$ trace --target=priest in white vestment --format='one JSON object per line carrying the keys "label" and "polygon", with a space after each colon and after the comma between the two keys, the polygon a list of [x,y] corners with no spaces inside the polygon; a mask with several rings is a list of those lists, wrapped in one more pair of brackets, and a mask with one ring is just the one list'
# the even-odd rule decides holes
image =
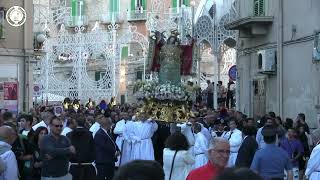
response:
{"label": "priest in white vestment", "polygon": [[208,141],[206,137],[203,134],[201,130],[201,125],[197,123],[196,123],[193,128],[194,128],[195,136],[194,152],[195,156],[195,163],[194,168],[198,168],[207,164],[208,162],[207,154],[206,153],[208,150]]}
{"label": "priest in white vestment", "polygon": [[[115,127],[113,133],[114,131],[114,134],[118,135],[116,139],[116,143],[118,147],[118,149],[119,147],[121,154],[123,150],[123,146],[124,140],[123,133],[125,126],[125,125],[127,122],[127,115],[125,113],[121,113],[120,116],[121,120],[116,123]],[[115,165],[117,166],[115,167],[119,167],[120,166],[122,162],[121,161],[121,156],[122,155],[118,156],[118,160]]]}
{"label": "priest in white vestment", "polygon": [[308,161],[307,166],[305,173],[305,176],[311,180],[320,180],[320,144],[318,144],[312,151],[310,158]]}
{"label": "priest in white vestment", "polygon": [[230,131],[225,134],[224,138],[228,140],[229,140],[230,146],[230,154],[228,163],[227,167],[231,167],[235,166],[236,158],[237,160],[238,151],[242,143],[242,133],[241,131],[237,129],[237,125],[236,124],[235,119],[231,119],[229,122]]}
{"label": "priest in white vestment", "polygon": [[135,122],[134,129],[134,135],[133,139],[136,140],[132,148],[133,152],[132,151],[133,160],[155,160],[154,155],[154,151],[153,144],[151,139],[154,133],[157,131],[158,127],[157,123],[153,121],[150,119],[146,119],[145,117],[145,113],[141,113],[140,118],[139,116],[140,121]]}

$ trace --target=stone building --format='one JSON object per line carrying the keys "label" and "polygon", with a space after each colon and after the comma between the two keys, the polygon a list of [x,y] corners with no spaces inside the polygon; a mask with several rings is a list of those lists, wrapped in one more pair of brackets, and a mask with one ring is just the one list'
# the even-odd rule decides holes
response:
{"label": "stone building", "polygon": [[[16,0],[12,1],[0,1],[0,83],[7,82],[17,82],[18,86],[18,93],[17,102],[9,101],[3,102],[3,87],[0,91],[1,100],[0,104],[1,108],[8,108],[13,111],[25,111],[32,107],[32,94],[33,82],[32,78],[33,40],[32,34],[33,24],[33,2],[28,0]],[[6,19],[6,13],[14,6],[20,6],[25,10],[26,14],[26,19],[25,23],[21,26],[16,27],[9,24]],[[15,16],[20,20],[22,14],[13,14],[11,17]]]}
{"label": "stone building", "polygon": [[274,111],[283,118],[291,118],[295,119],[298,113],[305,113],[307,122],[313,127],[317,127],[318,123],[320,98],[319,87],[320,87],[319,68],[319,63],[313,59],[313,55],[315,36],[319,34],[320,26],[320,21],[318,20],[320,16],[320,1],[316,0],[235,0],[234,6],[239,14],[239,18],[234,20],[226,25],[226,29],[239,30],[237,65],[238,69],[238,94],[237,109],[254,117],[258,117],[270,111]]}

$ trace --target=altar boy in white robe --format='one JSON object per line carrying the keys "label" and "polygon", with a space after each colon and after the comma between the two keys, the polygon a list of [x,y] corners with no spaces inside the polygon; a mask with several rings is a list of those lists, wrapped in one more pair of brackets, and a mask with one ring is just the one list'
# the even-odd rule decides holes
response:
{"label": "altar boy in white robe", "polygon": [[305,173],[305,176],[310,180],[319,180],[320,178],[320,145],[320,141],[319,141],[317,146],[313,149],[309,160],[308,161]]}
{"label": "altar boy in white robe", "polygon": [[239,129],[238,131],[236,121],[234,118],[231,118],[229,121],[229,125],[230,131],[228,132],[223,136],[224,138],[229,140],[230,146],[230,153],[229,160],[227,166],[227,167],[231,167],[235,166],[236,158],[237,160],[238,151],[242,143],[242,133]]}
{"label": "altar boy in white robe", "polygon": [[199,123],[195,123],[193,127],[195,134],[195,142],[194,147],[195,161],[194,168],[197,168],[206,165],[208,162],[207,154],[206,153],[208,150],[208,141],[204,134],[201,131],[201,126]]}
{"label": "altar boy in white robe", "polygon": [[158,126],[156,122],[151,119],[147,119],[146,117],[146,113],[142,111],[139,117],[139,121],[136,121],[134,127],[134,135],[133,139],[136,140],[132,148],[133,153],[132,151],[133,160],[155,160],[154,155],[154,151],[153,144],[151,139],[153,135],[158,128]]}
{"label": "altar boy in white robe", "polygon": [[[136,123],[134,121],[135,118],[129,116],[127,121],[123,129],[123,140],[124,138],[122,151],[121,153],[120,166],[124,165],[129,162],[133,160],[133,155],[132,157],[134,144],[136,140],[134,139],[135,135],[135,125]],[[119,148],[121,148],[120,146]]]}
{"label": "altar boy in white robe", "polygon": [[[114,134],[118,135],[116,139],[116,143],[119,148],[121,153],[123,152],[124,140],[123,133],[125,126],[127,122],[128,117],[127,113],[123,112],[120,113],[120,118],[121,120],[116,123],[114,130]],[[118,160],[115,165],[117,167],[119,167],[121,164],[121,156],[122,155],[118,156]]]}

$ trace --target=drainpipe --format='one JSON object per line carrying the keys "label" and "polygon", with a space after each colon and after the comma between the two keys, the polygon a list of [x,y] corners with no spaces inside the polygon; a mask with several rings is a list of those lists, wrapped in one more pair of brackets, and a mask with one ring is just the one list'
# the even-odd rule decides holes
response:
{"label": "drainpipe", "polygon": [[[20,85],[22,88],[23,94],[22,92],[23,98],[23,104],[22,109],[19,109],[18,107],[18,111],[25,111],[27,108],[27,100],[28,92],[27,94],[28,89],[27,84],[27,78],[28,74],[27,70],[26,53],[26,22],[23,26],[23,60],[24,64],[23,73],[24,71],[23,83],[19,83],[19,87]],[[23,1],[23,6],[25,10],[26,7],[26,1]]]}
{"label": "drainpipe", "polygon": [[279,0],[278,25],[278,34],[277,49],[278,69],[278,100],[279,113],[280,117],[284,117],[283,110],[283,0]]}

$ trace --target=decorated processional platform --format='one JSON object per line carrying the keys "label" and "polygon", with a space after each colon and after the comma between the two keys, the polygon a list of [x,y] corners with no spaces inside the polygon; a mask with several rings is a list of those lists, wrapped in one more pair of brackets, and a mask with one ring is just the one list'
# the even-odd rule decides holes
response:
{"label": "decorated processional platform", "polygon": [[194,85],[192,81],[187,81],[187,83],[183,83],[181,79],[184,75],[190,77],[195,74],[194,63],[196,47],[193,39],[189,36],[189,41],[186,45],[181,45],[178,32],[172,31],[170,36],[167,38],[161,33],[157,31],[151,35],[149,39],[150,45],[148,54],[147,67],[151,73],[156,73],[158,78],[155,78],[151,80],[139,81],[135,83],[134,90],[134,94],[138,100],[143,103],[142,107],[138,109],[137,113],[138,117],[140,113],[145,113],[154,120],[172,123],[184,122],[189,119],[189,116],[193,115],[191,109],[192,109],[192,105],[196,98],[196,93],[201,87]]}

